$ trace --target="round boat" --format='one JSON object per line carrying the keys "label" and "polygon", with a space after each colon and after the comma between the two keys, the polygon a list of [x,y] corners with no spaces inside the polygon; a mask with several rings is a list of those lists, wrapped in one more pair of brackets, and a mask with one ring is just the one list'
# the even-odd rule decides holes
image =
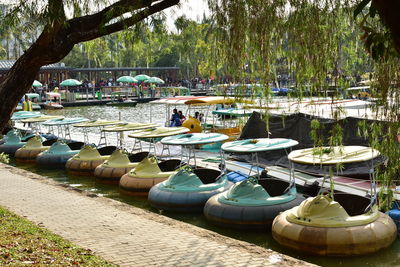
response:
{"label": "round boat", "polygon": [[119,184],[120,178],[131,170],[138,165],[140,161],[141,161],[148,156],[149,152],[140,152],[135,154],[129,155],[123,152],[123,150],[118,149],[113,152],[109,159],[100,165],[95,168],[94,175],[96,178],[96,182],[111,184]]}
{"label": "round boat", "polygon": [[179,212],[202,212],[204,205],[209,198],[216,194],[226,191],[233,183],[229,182],[226,175],[221,175],[221,171],[212,169],[201,168],[191,171],[182,169],[175,174],[169,177],[167,180],[152,187],[149,193],[148,198],[150,205],[158,209]]}
{"label": "round boat", "polygon": [[73,156],[77,154],[84,144],[83,142],[79,142],[63,143],[58,141],[53,143],[51,147],[47,150],[39,154],[36,158],[36,163],[42,167],[54,169],[55,168],[64,168],[67,161]]}
{"label": "round boat", "polygon": [[176,168],[180,166],[181,162],[180,160],[168,160],[158,163],[157,164],[157,159],[153,157],[151,158],[146,157],[133,169],[128,173],[122,176],[120,180],[119,185],[121,193],[129,195],[143,195],[147,196],[148,192],[152,186],[159,183],[164,181],[170,176],[177,172]]}
{"label": "round boat", "polygon": [[42,143],[42,138],[39,136],[35,136],[27,141],[25,145],[18,149],[15,153],[15,155],[16,161],[21,162],[35,162],[37,156],[42,152],[48,150],[53,143],[57,141],[55,140],[49,140]]}
{"label": "round boat", "polygon": [[269,178],[257,181],[256,179],[250,178],[234,185],[228,191],[215,195],[208,200],[204,208],[204,214],[208,220],[220,225],[238,229],[251,230],[265,230],[269,229],[275,217],[281,212],[300,204],[304,197],[297,194],[296,186],[292,186],[287,182],[282,180]]}
{"label": "round boat", "polygon": [[0,145],[0,153],[4,153],[12,155],[14,155],[16,151],[24,145],[26,144],[26,142],[22,142],[21,139],[14,130],[9,130],[3,139],[4,141],[4,143]]}
{"label": "round boat", "polygon": [[67,170],[70,174],[81,176],[90,176],[94,174],[95,168],[101,164],[111,156],[112,152],[116,150],[116,146],[108,146],[97,149],[89,145],[85,145],[79,152],[79,153],[75,155],[67,161],[65,166]]}
{"label": "round boat", "polygon": [[319,195],[315,197],[311,197],[304,201],[298,206],[284,212],[279,215],[273,222],[272,231],[273,238],[282,245],[305,253],[312,254],[334,256],[347,256],[360,255],[372,253],[389,246],[395,240],[397,233],[396,227],[390,216],[378,211],[377,205],[370,208],[370,199],[359,196],[344,193],[334,195],[334,200],[327,195]]}

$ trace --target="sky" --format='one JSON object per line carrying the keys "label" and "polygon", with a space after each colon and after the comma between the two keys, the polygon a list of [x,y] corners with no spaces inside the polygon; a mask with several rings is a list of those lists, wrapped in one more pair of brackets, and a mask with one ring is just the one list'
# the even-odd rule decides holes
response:
{"label": "sky", "polygon": [[165,12],[167,16],[167,22],[168,28],[172,31],[176,31],[174,24],[175,19],[180,16],[184,15],[189,18],[195,20],[201,20],[204,12],[206,15],[210,15],[210,11],[206,0],[181,0],[181,8],[172,7],[165,11]]}

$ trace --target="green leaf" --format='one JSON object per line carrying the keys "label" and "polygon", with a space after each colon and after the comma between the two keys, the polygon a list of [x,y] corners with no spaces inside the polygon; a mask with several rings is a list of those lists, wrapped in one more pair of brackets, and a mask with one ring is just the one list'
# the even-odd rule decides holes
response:
{"label": "green leaf", "polygon": [[354,18],[356,18],[366,6],[371,0],[364,0],[358,4],[355,9],[353,14],[354,16]]}

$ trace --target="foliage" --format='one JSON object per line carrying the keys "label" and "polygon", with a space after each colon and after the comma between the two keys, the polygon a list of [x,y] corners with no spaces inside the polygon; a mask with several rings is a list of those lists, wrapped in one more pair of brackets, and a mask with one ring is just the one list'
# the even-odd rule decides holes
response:
{"label": "foliage", "polygon": [[31,264],[37,265],[56,266],[69,266],[73,265],[94,266],[115,266],[96,256],[89,250],[78,247],[45,229],[38,226],[0,207],[0,265],[6,265],[19,266]]}

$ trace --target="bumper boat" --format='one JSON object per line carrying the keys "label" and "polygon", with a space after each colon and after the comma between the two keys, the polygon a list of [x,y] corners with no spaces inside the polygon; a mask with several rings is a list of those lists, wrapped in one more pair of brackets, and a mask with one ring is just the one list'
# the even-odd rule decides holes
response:
{"label": "bumper boat", "polygon": [[249,178],[233,186],[226,192],[215,195],[208,200],[204,208],[204,214],[208,220],[220,225],[238,229],[251,230],[267,230],[271,225],[275,217],[281,212],[298,205],[305,199],[297,193],[295,185],[282,180],[269,178],[257,181],[255,178]]}
{"label": "bumper boat", "polygon": [[97,149],[89,145],[85,145],[79,152],[79,153],[75,155],[67,161],[65,167],[70,174],[81,176],[90,176],[94,174],[95,168],[101,164],[106,160],[109,159],[110,155],[116,150],[116,146],[108,146]]}
{"label": "bumper boat", "polygon": [[146,157],[133,169],[128,173],[122,176],[120,180],[119,185],[121,193],[129,195],[143,195],[147,196],[148,192],[152,186],[164,181],[169,177],[177,172],[177,167],[181,166],[181,161],[175,159],[163,161],[158,163],[156,158],[153,157],[151,158]]}
{"label": "bumper boat", "polygon": [[192,171],[182,169],[175,174],[169,177],[167,180],[152,187],[149,192],[148,199],[151,206],[158,209],[179,212],[202,212],[204,205],[209,198],[216,194],[226,191],[233,183],[229,182],[226,175],[221,173],[219,170],[200,168]]}
{"label": "bumper boat", "polygon": [[56,139],[46,141],[42,143],[42,139],[41,136],[35,136],[27,141],[25,145],[18,149],[15,153],[15,155],[16,161],[21,162],[35,162],[37,156],[42,152],[48,150],[53,143],[56,142]]}
{"label": "bumper boat", "polygon": [[51,147],[47,150],[39,154],[36,158],[36,163],[41,166],[47,168],[64,168],[66,163],[70,158],[78,153],[84,144],[83,142],[79,142],[63,143],[58,141],[53,143]]}
{"label": "bumper boat", "polygon": [[130,155],[126,154],[120,149],[113,152],[109,159],[100,165],[95,168],[94,175],[96,178],[96,182],[111,184],[118,184],[121,177],[137,166],[139,163],[141,161],[148,156],[149,152],[141,152]]}
{"label": "bumper boat", "polygon": [[7,133],[3,139],[4,143],[3,142],[0,146],[0,153],[4,153],[12,155],[14,155],[16,151],[24,145],[27,143],[22,141],[21,140],[21,139],[16,132],[17,131],[11,130],[7,132]]}
{"label": "bumper boat", "polygon": [[295,207],[280,214],[273,222],[272,231],[273,238],[282,245],[305,253],[312,254],[334,256],[347,256],[360,255],[372,253],[389,246],[395,239],[397,235],[397,231],[396,226],[389,216],[379,211],[376,205],[371,207],[369,199],[359,196],[347,194],[334,194],[334,201],[329,195],[320,195],[307,199],[299,206]]}

